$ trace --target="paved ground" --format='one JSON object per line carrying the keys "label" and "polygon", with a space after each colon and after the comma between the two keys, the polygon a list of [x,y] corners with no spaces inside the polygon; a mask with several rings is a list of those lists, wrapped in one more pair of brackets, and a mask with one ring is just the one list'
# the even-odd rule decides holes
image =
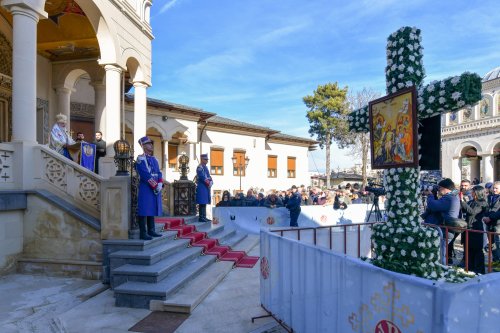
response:
{"label": "paved ground", "polygon": [[[103,285],[94,281],[66,278],[61,278],[21,275],[11,275],[0,278],[0,333],[27,332],[54,332],[79,333],[94,332],[111,333],[125,332],[152,312],[142,309],[118,308],[114,306],[113,292],[109,290],[102,291]],[[258,263],[253,269],[240,268],[233,269],[226,277],[194,311],[190,316],[175,332],[183,333],[212,332],[217,333],[230,332],[235,333],[260,332],[277,333],[283,331],[272,318],[257,319],[253,324],[250,318],[266,314],[260,306],[259,286],[260,278],[260,267]],[[259,255],[259,247],[255,246],[249,255]]]}

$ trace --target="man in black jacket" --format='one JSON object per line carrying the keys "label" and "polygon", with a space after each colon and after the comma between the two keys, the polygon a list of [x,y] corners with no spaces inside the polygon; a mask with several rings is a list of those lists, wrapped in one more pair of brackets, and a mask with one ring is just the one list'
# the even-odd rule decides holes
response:
{"label": "man in black jacket", "polygon": [[99,168],[98,170],[99,164],[99,159],[100,157],[104,157],[106,154],[106,143],[102,138],[102,132],[98,131],[95,134],[95,141],[93,142],[96,146],[96,150],[95,163],[94,171],[95,173],[99,173]]}
{"label": "man in black jacket", "polygon": [[301,210],[300,206],[301,200],[301,196],[299,192],[298,194],[297,188],[294,184],[291,189],[291,193],[286,205],[286,206],[290,211],[290,226],[293,227],[298,227],[298,218],[300,214]]}

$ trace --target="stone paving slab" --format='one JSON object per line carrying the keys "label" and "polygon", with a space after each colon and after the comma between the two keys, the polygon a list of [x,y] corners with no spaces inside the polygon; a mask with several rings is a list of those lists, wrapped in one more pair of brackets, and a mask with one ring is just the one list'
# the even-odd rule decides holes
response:
{"label": "stone paving slab", "polygon": [[98,281],[72,278],[51,277],[30,275],[13,274],[8,276],[0,277],[0,332],[4,333],[25,332],[57,332],[53,318],[84,302],[107,287]]}
{"label": "stone paving slab", "polygon": [[[70,278],[59,278],[23,275],[9,275],[0,279],[0,333],[28,332],[103,333],[125,333],[152,312],[146,309],[136,309],[115,307],[113,293],[110,289],[100,293],[103,286],[100,282]],[[252,324],[251,318],[267,314],[260,306],[260,266],[258,262],[252,269],[242,268],[233,269],[194,311],[190,316],[175,332],[181,333],[210,332],[222,333],[227,332],[235,333],[262,332],[282,332],[273,318],[258,319]],[[249,255],[259,256],[259,246],[257,245],[250,251]]]}

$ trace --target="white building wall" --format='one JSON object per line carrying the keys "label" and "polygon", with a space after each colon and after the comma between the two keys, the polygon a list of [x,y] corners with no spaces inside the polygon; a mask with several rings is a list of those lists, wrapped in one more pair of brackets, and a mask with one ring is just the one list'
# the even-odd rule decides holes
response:
{"label": "white building wall", "polygon": [[468,147],[472,147],[476,148],[480,161],[471,161],[470,169],[472,173],[471,178],[476,176],[484,182],[496,181],[494,173],[495,168],[494,164],[494,148],[496,144],[500,143],[500,108],[499,104],[500,96],[500,79],[497,79],[483,83],[483,98],[487,98],[490,102],[490,109],[486,117],[481,118],[480,107],[480,102],[473,106],[471,121],[465,121],[464,110],[458,112],[457,122],[453,123],[451,120],[451,114],[446,114],[445,120],[442,124],[442,173],[443,177],[451,178],[455,182],[459,182],[463,177],[461,173],[460,160],[464,148]]}
{"label": "white building wall", "polygon": [[[210,154],[211,147],[224,148],[224,175],[212,175],[214,182],[212,190],[228,190],[232,193],[240,188],[240,176],[233,176],[233,168],[232,159],[234,150],[246,150],[246,155],[250,160],[245,175],[241,177],[241,188],[245,193],[250,187],[261,189],[268,191],[273,189],[282,190],[289,188],[293,185],[308,184],[308,147],[271,143],[266,143],[264,137],[253,136],[249,134],[240,134],[220,132],[213,130],[209,130],[204,134],[202,148],[202,152],[198,154],[205,153]],[[269,178],[267,175],[268,161],[268,155],[274,155],[278,156],[278,169],[276,178]],[[287,157],[296,157],[296,178],[287,178]],[[190,180],[195,176],[196,164],[191,166]],[[210,161],[208,165],[210,169]]]}

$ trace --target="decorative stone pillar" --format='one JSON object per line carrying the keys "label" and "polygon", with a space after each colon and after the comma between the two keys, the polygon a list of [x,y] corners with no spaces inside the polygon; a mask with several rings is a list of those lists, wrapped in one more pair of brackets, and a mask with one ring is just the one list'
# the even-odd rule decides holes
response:
{"label": "decorative stone pillar", "polygon": [[47,14],[43,9],[43,5],[35,9],[37,2],[33,1],[28,4],[24,1],[20,0],[3,0],[2,5],[11,11],[13,18],[13,78],[12,101],[12,141],[19,141],[36,142],[36,65],[36,56],[37,24],[40,18],[47,18]]}
{"label": "decorative stone pillar", "polygon": [[493,173],[494,171],[494,167],[493,163],[494,159],[492,155],[482,155],[483,161],[483,171],[482,169],[483,182],[490,182],[494,181],[494,178]]}
{"label": "decorative stone pillar", "polygon": [[70,113],[70,102],[71,94],[73,91],[73,89],[62,86],[60,87],[56,87],[57,103],[57,114],[62,114],[66,116],[68,121],[67,125],[66,126],[66,127],[69,132],[71,128]]}
{"label": "decorative stone pillar", "polygon": [[114,161],[114,154],[113,143],[120,139],[121,120],[121,76],[122,70],[120,66],[109,64],[104,66],[106,75],[105,73],[106,90],[105,94],[106,98],[105,104],[106,103],[101,119],[100,127],[103,134],[103,138],[106,142],[107,148],[105,157],[100,158],[99,171],[102,177],[108,178],[115,175],[116,171],[116,167]]}
{"label": "decorative stone pillar", "polygon": [[95,131],[99,131],[104,133],[106,125],[104,117],[104,111],[106,107],[106,86],[99,82],[92,82],[91,85],[93,86],[95,94],[95,99],[94,103],[95,107]]}
{"label": "decorative stone pillar", "polygon": [[142,82],[134,82],[133,84],[135,89],[134,98],[134,126],[133,130],[134,140],[133,144],[134,154],[135,158],[136,157],[143,152],[138,142],[140,138],[146,135],[147,103],[146,92],[148,85]]}

